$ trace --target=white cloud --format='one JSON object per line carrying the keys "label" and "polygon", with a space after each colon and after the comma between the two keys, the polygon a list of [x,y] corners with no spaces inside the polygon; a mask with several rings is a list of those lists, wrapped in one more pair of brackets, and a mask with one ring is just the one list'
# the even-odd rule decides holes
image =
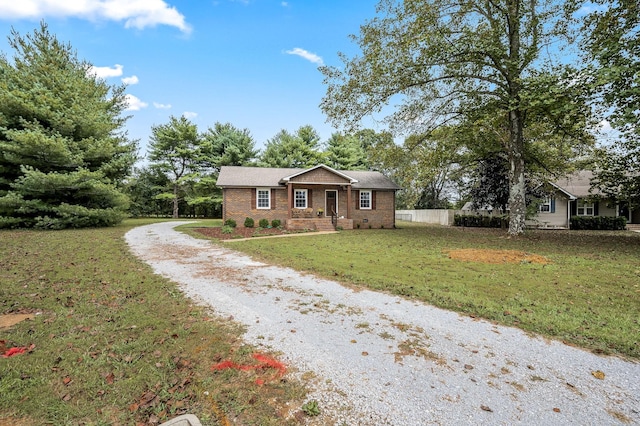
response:
{"label": "white cloud", "polygon": [[190,119],[192,119],[197,117],[199,115],[195,112],[186,111],[182,114],[185,118]]}
{"label": "white cloud", "polygon": [[98,20],[102,19],[120,22],[124,22],[125,28],[132,28],[142,29],[159,25],[167,25],[179,28],[183,33],[190,33],[191,27],[186,23],[185,18],[177,9],[166,4],[164,0],[67,0],[63,1],[51,0],[13,0],[9,1],[1,0],[0,5],[0,16],[4,19],[19,19],[23,18],[42,19],[49,17],[74,17],[91,20]]}
{"label": "white cloud", "polygon": [[125,110],[132,111],[137,111],[148,106],[148,104],[142,101],[138,98],[135,96],[130,94],[126,94],[125,96],[128,106]]}
{"label": "white cloud", "polygon": [[605,120],[602,120],[599,124],[599,129],[604,132],[609,132],[613,130],[609,121]]}
{"label": "white cloud", "polygon": [[286,7],[290,4],[287,3],[289,2],[283,1],[281,2],[281,6]]}
{"label": "white cloud", "polygon": [[285,53],[299,56],[311,62],[319,65],[323,65],[323,59],[319,56],[313,53],[307,51],[301,48],[294,48],[294,49],[286,51]]}
{"label": "white cloud", "polygon": [[139,81],[138,77],[135,75],[134,75],[130,77],[125,77],[120,80],[125,84],[130,85],[134,85],[138,83]]}
{"label": "white cloud", "polygon": [[171,104],[165,104],[154,102],[153,101],[153,106],[157,109],[169,109],[172,107]]}
{"label": "white cloud", "polygon": [[98,67],[92,66],[88,73],[104,79],[112,77],[117,77],[123,75],[123,65],[117,64],[113,67]]}

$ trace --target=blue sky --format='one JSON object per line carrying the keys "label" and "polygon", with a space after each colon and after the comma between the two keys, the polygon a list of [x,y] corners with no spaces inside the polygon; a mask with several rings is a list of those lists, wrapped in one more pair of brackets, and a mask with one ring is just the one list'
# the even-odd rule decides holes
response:
{"label": "blue sky", "polygon": [[27,0],[0,0],[0,50],[10,58],[14,55],[7,42],[11,26],[23,35],[32,32],[43,19],[59,40],[71,43],[80,57],[96,66],[96,72],[111,84],[128,83],[131,118],[127,125],[130,136],[140,140],[141,155],[145,153],[152,125],[167,123],[170,115],[186,115],[203,131],[217,122],[229,122],[239,128],[248,128],[260,148],[281,129],[292,131],[305,124],[313,125],[325,142],[335,130],[327,123],[318,106],[325,91],[318,65],[340,65],[338,51],[351,57],[359,51],[348,35],[357,33],[361,24],[374,17],[377,0]]}

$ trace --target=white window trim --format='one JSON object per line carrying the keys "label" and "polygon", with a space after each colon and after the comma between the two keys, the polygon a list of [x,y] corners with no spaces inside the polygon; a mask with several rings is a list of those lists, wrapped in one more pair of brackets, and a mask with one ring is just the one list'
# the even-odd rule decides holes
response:
{"label": "white window trim", "polygon": [[[372,210],[372,204],[373,200],[372,199],[372,190],[360,190],[360,194],[358,202],[360,207],[360,210]],[[368,193],[369,195],[368,202],[369,200],[369,206],[367,207],[363,207],[362,202],[362,197],[363,193]]]}
{"label": "white window trim", "polygon": [[[551,197],[547,197],[539,206],[539,212],[542,213],[551,213]],[[543,206],[548,206],[548,209],[546,210],[543,209]]]}
{"label": "white window trim", "polygon": [[[306,189],[294,189],[294,208],[301,209],[306,209],[308,205],[308,190]],[[302,191],[305,195],[304,196],[304,203],[305,201],[304,207],[297,206],[297,199],[298,201],[297,194]]]}
{"label": "white window trim", "polygon": [[[264,209],[268,210],[271,209],[271,188],[256,188],[256,208],[259,209]],[[260,197],[259,199],[259,195],[260,191],[267,192],[267,206],[260,206],[259,203]]]}
{"label": "white window trim", "polygon": [[[589,203],[582,201],[577,202],[576,211],[577,216],[595,216],[595,203]],[[587,209],[591,209],[591,214],[586,213]],[[583,211],[582,214],[580,213],[580,209],[584,210]]]}

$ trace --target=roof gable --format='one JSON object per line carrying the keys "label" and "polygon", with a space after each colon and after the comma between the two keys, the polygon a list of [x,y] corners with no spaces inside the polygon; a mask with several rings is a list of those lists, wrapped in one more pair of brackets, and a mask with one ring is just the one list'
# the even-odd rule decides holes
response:
{"label": "roof gable", "polygon": [[321,164],[311,168],[302,170],[303,171],[298,171],[291,175],[280,179],[283,184],[303,175],[308,174],[314,171],[319,169],[323,169],[347,181],[352,184],[358,182],[357,179],[353,179],[353,178],[345,174],[323,164]]}

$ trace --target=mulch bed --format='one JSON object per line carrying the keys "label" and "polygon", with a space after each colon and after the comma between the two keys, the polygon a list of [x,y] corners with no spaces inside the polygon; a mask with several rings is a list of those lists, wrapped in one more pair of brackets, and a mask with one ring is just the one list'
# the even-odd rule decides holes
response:
{"label": "mulch bed", "polygon": [[194,230],[208,237],[224,240],[256,237],[289,234],[299,232],[307,232],[305,231],[289,231],[284,229],[274,228],[255,228],[239,227],[233,228],[233,233],[222,233],[222,227],[207,227],[205,228],[196,228]]}

